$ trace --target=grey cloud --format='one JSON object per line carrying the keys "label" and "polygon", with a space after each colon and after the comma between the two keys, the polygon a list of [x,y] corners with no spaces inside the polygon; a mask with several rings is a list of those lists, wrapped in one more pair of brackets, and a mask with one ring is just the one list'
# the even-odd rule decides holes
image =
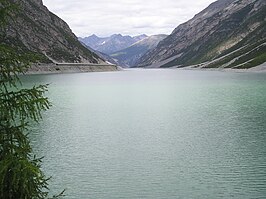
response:
{"label": "grey cloud", "polygon": [[144,33],[149,35],[162,33],[166,34],[170,34],[175,27],[191,18],[214,0],[199,0],[195,1],[191,0],[144,0],[99,0],[95,1],[87,0],[43,0],[44,3],[49,9],[67,22],[75,33],[79,36],[87,36],[92,34],[96,34],[100,36],[108,36],[112,34],[117,33],[133,35],[142,34]]}

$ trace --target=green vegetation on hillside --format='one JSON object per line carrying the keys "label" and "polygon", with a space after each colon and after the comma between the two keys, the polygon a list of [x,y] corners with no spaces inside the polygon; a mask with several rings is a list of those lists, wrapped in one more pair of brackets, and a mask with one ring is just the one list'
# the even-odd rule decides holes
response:
{"label": "green vegetation on hillside", "polygon": [[250,60],[237,67],[234,67],[238,69],[253,68],[251,67],[257,66],[266,62],[266,52],[264,51],[263,53],[253,59]]}
{"label": "green vegetation on hillside", "polygon": [[[220,57],[217,61],[213,61],[212,63],[206,65],[205,68],[215,68],[223,66],[223,65],[228,63],[231,62],[226,68],[232,68],[240,64],[242,64],[246,62],[255,58],[265,52],[265,46],[264,42],[266,42],[266,38],[265,40],[261,40],[251,45],[247,45],[228,54],[224,55],[224,57]],[[248,68],[256,66],[257,65],[248,65],[251,67],[246,66],[245,68]]]}
{"label": "green vegetation on hillside", "polygon": [[[252,2],[238,9],[230,15],[224,15],[222,19],[217,23],[218,19],[223,15],[220,11],[207,19],[207,23],[203,24],[203,28],[208,24],[214,24],[204,35],[187,47],[181,50],[177,49],[176,53],[181,55],[181,56],[163,65],[162,67],[169,67],[176,66],[180,67],[193,66],[198,67],[204,63],[204,67],[209,68],[227,67],[228,68],[250,68],[261,64],[266,61],[264,58],[266,37],[266,7],[263,3],[262,6],[254,5],[259,2]],[[237,6],[239,5],[243,6],[241,1],[232,3]],[[171,58],[172,55],[168,57],[166,58]],[[202,28],[203,31],[207,29]]]}

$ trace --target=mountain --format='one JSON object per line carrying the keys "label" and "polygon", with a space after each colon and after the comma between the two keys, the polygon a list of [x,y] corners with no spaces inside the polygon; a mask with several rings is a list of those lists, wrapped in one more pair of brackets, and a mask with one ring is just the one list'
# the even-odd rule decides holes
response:
{"label": "mountain", "polygon": [[179,25],[169,36],[159,43],[156,48],[146,53],[140,60],[139,66],[164,67],[178,66],[179,67],[189,66],[211,68],[215,68],[219,67],[226,68],[250,68],[266,62],[266,0],[218,0],[209,6],[186,23]]}
{"label": "mountain", "polygon": [[142,34],[137,36],[132,37],[134,41],[134,43],[142,40],[148,37],[146,34]]}
{"label": "mountain", "polygon": [[106,62],[110,64],[118,65],[118,62],[116,61],[110,56],[106,54],[93,49],[85,44],[81,41],[80,41],[83,46],[84,46],[89,50],[97,55]]}
{"label": "mountain", "polygon": [[140,35],[135,37],[127,36],[123,36],[120,34],[115,34],[109,37],[101,38],[94,34],[90,36],[83,38],[79,38],[79,40],[85,44],[93,49],[106,54],[109,55],[113,53],[128,47],[140,40],[147,37],[146,35]]}
{"label": "mountain", "polygon": [[123,67],[132,67],[136,65],[140,58],[141,57],[148,51],[156,47],[158,43],[162,40],[168,36],[166,35],[160,34],[162,35],[155,35],[147,37],[135,43],[129,47],[114,53],[110,55],[118,64],[119,65]]}
{"label": "mountain", "polygon": [[12,19],[8,20],[6,31],[5,43],[15,48],[19,51],[30,52],[37,54],[42,57],[41,62],[58,62],[81,63],[85,62],[96,63],[101,63],[104,61],[99,56],[85,48],[78,40],[67,24],[67,23],[49,11],[43,4],[42,0],[10,0],[11,3],[16,3],[19,9],[12,12]]}

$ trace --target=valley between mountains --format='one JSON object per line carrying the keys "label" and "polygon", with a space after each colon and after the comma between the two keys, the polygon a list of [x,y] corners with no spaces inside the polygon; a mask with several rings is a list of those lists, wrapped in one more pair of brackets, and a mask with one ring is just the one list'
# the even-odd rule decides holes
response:
{"label": "valley between mountains", "polygon": [[8,26],[0,31],[5,33],[5,35],[3,43],[15,49],[19,54],[28,53],[32,53],[40,57],[39,62],[32,67],[32,71],[46,72],[103,71],[118,70],[117,66],[125,68],[135,67],[150,68],[178,68],[225,69],[254,69],[255,68],[264,69],[266,60],[266,0],[219,0],[214,2],[191,19],[184,23],[179,25],[168,35],[161,34],[149,36],[145,34],[134,36],[124,36],[120,34],[115,34],[108,37],[98,37],[95,34],[87,37],[77,37],[72,31],[66,22],[48,10],[41,0],[10,0],[10,2],[18,4],[21,9],[12,13],[11,17],[8,21]]}

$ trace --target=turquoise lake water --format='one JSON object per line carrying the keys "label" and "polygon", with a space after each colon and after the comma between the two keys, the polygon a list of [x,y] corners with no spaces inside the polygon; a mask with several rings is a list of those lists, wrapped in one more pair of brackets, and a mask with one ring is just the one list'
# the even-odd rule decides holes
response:
{"label": "turquoise lake water", "polygon": [[43,163],[43,169],[47,176],[53,177],[50,181],[51,193],[57,193],[66,188],[66,199],[116,199],[120,198],[137,199],[166,199],[187,198],[196,199],[235,198],[239,199],[266,198],[266,73],[231,73],[203,71],[172,70],[134,70],[115,72],[53,75],[35,75],[23,77],[23,81],[26,86],[36,84],[50,83],[48,95],[54,106],[44,114],[43,120],[30,135],[35,153],[39,156],[44,156]]}

